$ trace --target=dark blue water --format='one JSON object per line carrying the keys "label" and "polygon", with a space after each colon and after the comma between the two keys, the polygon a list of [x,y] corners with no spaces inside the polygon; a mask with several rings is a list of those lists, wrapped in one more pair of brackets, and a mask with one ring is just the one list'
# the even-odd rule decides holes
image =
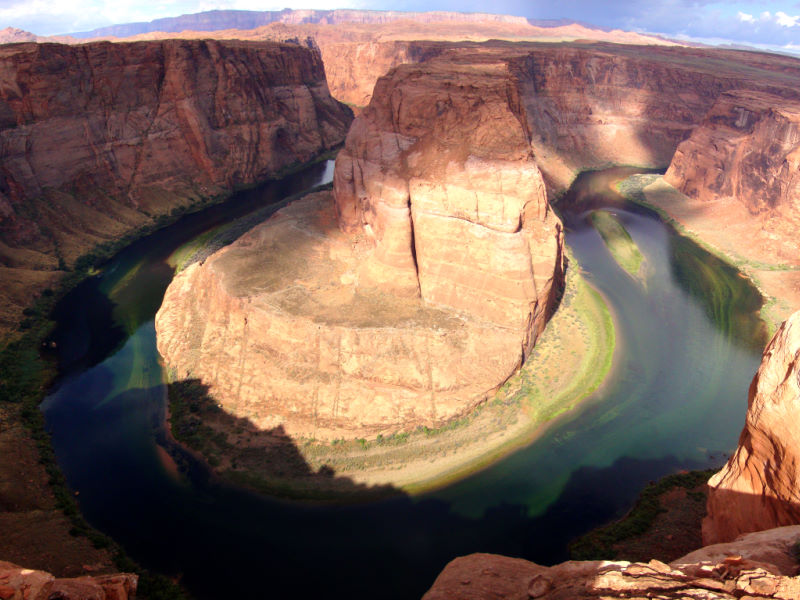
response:
{"label": "dark blue water", "polygon": [[[238,196],[229,203],[186,218],[127,249],[107,265],[102,274],[79,287],[58,306],[58,341],[63,377],[42,406],[59,460],[71,487],[80,491],[80,506],[90,523],[119,541],[136,560],[157,571],[178,577],[197,598],[250,597],[419,598],[450,559],[472,552],[495,552],[552,564],[565,559],[568,540],[626,511],[645,483],[677,469],[716,466],[734,446],[745,415],[747,386],[758,363],[763,334],[757,314],[760,301],[756,291],[738,274],[669,229],[654,215],[607,192],[607,181],[626,172],[612,171],[582,176],[559,207],[568,229],[567,241],[589,280],[603,293],[615,315],[618,345],[613,372],[603,390],[557,423],[537,441],[483,471],[434,493],[350,506],[314,506],[281,502],[216,483],[201,465],[168,441],[164,428],[165,382],[155,347],[154,314],[173,273],[167,259],[182,244],[237,217],[331,178],[330,165],[319,165],[290,178]],[[614,210],[646,257],[646,278],[637,281],[621,270],[585,217],[588,210],[602,207]]]}

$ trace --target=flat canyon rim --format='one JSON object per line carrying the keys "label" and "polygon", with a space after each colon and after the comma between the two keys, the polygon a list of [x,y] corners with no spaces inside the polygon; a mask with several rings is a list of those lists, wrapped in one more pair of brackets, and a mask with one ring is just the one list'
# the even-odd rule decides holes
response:
{"label": "flat canyon rim", "polygon": [[[384,590],[389,598],[419,597],[451,557],[477,551],[492,551],[552,563],[565,558],[568,539],[623,513],[646,482],[676,469],[718,465],[734,444],[744,410],[744,392],[760,352],[711,321],[701,294],[688,290],[672,263],[675,236],[650,213],[625,204],[613,208],[652,269],[646,289],[622,270],[584,218],[585,209],[607,207],[607,197],[594,206],[577,204],[569,221],[568,242],[585,278],[602,291],[617,319],[618,350],[612,375],[596,398],[558,420],[533,443],[473,475],[433,492],[410,497],[401,493],[390,499],[352,506],[312,506],[274,501],[217,481],[193,457],[170,445],[164,429],[165,390],[154,344],[152,317],[141,313],[126,320],[125,307],[159,304],[153,301],[119,304],[110,320],[95,323],[89,335],[80,318],[119,283],[144,296],[161,294],[173,271],[162,263],[181,242],[173,229],[122,254],[109,265],[104,275],[63,306],[63,321],[79,325],[60,345],[66,350],[69,337],[84,349],[105,332],[128,330],[113,344],[65,377],[43,406],[58,457],[89,521],[112,536],[147,567],[176,575],[199,598],[259,593],[261,581],[231,581],[225,573],[240,570],[267,573],[275,591],[295,590],[301,580],[306,594],[344,597]],[[751,307],[755,290],[734,273],[726,284],[741,287],[746,304],[722,307],[757,320]],[[559,373],[550,373],[541,380],[522,373],[518,386],[527,394],[533,386],[560,384]],[[179,474],[166,465],[160,447],[168,447],[185,469]],[[315,184],[314,179],[288,191],[286,195]],[[563,324],[579,331],[579,321]],[[147,279],[159,273],[160,283]]]}

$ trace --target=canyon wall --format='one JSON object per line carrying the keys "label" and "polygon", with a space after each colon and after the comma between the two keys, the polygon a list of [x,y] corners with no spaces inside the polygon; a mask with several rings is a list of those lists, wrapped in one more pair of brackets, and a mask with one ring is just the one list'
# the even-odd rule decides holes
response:
{"label": "canyon wall", "polygon": [[291,205],[200,265],[193,265],[171,283],[156,319],[159,350],[179,377],[199,377],[224,409],[259,426],[318,439],[371,436],[424,426],[434,427],[470,411],[520,366],[551,313],[563,283],[563,242],[560,222],[549,208],[543,180],[533,159],[515,98],[509,95],[509,72],[504,63],[478,60],[456,68],[446,62],[432,75],[404,65],[379,82],[369,106],[355,122],[337,159],[333,198],[327,193]]}
{"label": "canyon wall", "polygon": [[[528,355],[554,306],[562,280],[561,227],[546,198],[563,190],[580,170],[618,163],[662,166],[723,94],[736,87],[785,99],[798,93],[785,83],[799,61],[753,57],[681,48],[640,48],[602,44],[437,44],[420,44],[419,62],[397,66],[377,82],[369,104],[354,122],[336,164],[334,216],[319,198],[314,208],[287,209],[230,248],[174,280],[157,319],[160,351],[181,377],[200,377],[223,407],[266,428],[283,427],[293,435],[355,437],[437,424],[467,412],[511,374]],[[297,285],[297,267],[261,258],[287,252],[305,263],[336,258],[332,266]],[[248,367],[222,373],[236,356],[245,357]],[[303,231],[302,243],[289,244],[289,231]],[[398,331],[399,344],[382,341],[390,329]],[[480,359],[480,339],[496,350]],[[435,337],[450,327],[463,333]],[[392,312],[403,315],[401,328]],[[742,77],[743,65],[752,76]]]}
{"label": "canyon wall", "polygon": [[342,142],[352,117],[350,111],[330,97],[320,55],[300,46],[271,43],[174,40],[131,44],[96,43],[79,46],[48,44],[20,44],[0,47],[0,265],[4,278],[2,326],[7,326],[19,318],[20,305],[29,304],[32,291],[57,277],[56,272],[99,243],[118,238],[174,210],[258,181],[290,165],[303,162]]}
{"label": "canyon wall", "polygon": [[783,324],[765,350],[762,362],[754,378],[749,391],[747,416],[737,449],[724,468],[709,480],[708,514],[703,523],[703,539],[706,544],[731,540],[740,534],[800,522],[800,432],[796,426],[800,419],[800,311]]}
{"label": "canyon wall", "polygon": [[748,91],[733,91],[721,95],[701,122],[678,148],[664,179],[687,196],[697,211],[709,214],[739,208],[742,214],[741,221],[753,223],[754,229],[749,238],[771,246],[771,262],[797,263],[798,255],[797,232],[800,228],[800,98],[787,98],[767,93]]}

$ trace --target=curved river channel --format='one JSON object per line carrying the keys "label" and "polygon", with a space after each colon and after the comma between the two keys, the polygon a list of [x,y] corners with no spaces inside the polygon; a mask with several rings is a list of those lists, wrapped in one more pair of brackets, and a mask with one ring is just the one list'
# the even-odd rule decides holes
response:
{"label": "curved river channel", "polygon": [[[583,174],[557,207],[567,227],[567,242],[589,281],[602,293],[614,314],[617,342],[612,372],[600,391],[552,425],[538,440],[486,469],[436,492],[352,506],[315,506],[278,501],[214,482],[203,466],[167,441],[164,422],[166,394],[156,348],[153,318],[174,271],[166,261],[177,248],[231,220],[332,178],[332,161],[239,194],[226,203],[189,216],[127,248],[65,298],[54,311],[61,377],[42,406],[61,466],[89,522],[121,543],[130,555],[145,566],[179,578],[196,598],[346,597],[419,598],[451,558],[473,552],[495,552],[550,564],[566,559],[569,539],[626,512],[647,482],[678,469],[717,467],[734,447],[744,419],[747,391],[765,341],[758,292],[739,274],[663,224],[655,214],[611,194],[608,182],[636,171],[621,169]],[[590,209],[607,208],[626,228],[644,256],[644,277],[632,278],[617,265],[587,216]],[[178,472],[165,449],[184,454]]]}

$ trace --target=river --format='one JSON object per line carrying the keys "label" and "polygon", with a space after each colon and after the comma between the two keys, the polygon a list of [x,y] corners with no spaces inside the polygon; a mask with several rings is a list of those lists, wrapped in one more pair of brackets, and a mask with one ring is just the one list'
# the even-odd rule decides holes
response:
{"label": "river", "polygon": [[[200,600],[225,597],[419,598],[450,559],[473,552],[495,552],[551,564],[566,559],[566,544],[575,536],[626,511],[647,482],[678,469],[718,466],[735,446],[745,416],[747,387],[757,366],[764,341],[757,291],[739,274],[663,224],[656,215],[609,192],[608,181],[635,171],[618,169],[582,175],[557,206],[567,228],[566,240],[587,278],[602,293],[615,316],[618,343],[611,375],[600,391],[556,423],[535,442],[486,469],[437,492],[348,506],[315,506],[278,501],[216,482],[202,465],[169,442],[164,427],[166,391],[156,348],[153,318],[174,272],[167,261],[178,247],[234,219],[332,178],[332,161],[239,194],[227,202],[190,216],[128,247],[61,301],[55,312],[60,378],[42,405],[57,457],[71,488],[79,492],[80,508],[91,524],[120,542],[132,557],[147,567],[178,578]],[[613,259],[586,214],[596,208],[607,208],[624,225],[646,259],[645,276],[637,280],[624,272]],[[170,455],[180,454],[178,470]]]}

